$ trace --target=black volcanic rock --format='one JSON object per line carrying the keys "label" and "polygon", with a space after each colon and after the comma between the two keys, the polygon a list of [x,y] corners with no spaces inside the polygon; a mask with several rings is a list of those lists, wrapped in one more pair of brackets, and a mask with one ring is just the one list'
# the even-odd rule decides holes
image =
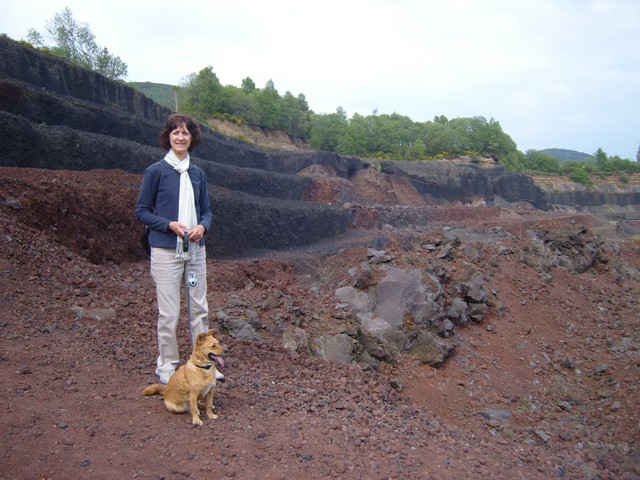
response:
{"label": "black volcanic rock", "polygon": [[[1,78],[2,73],[0,70],[0,109],[24,117],[37,124],[57,125],[134,141],[140,143],[157,147],[159,136],[163,122],[140,117],[109,104],[98,104],[31,85],[23,81],[9,78]],[[356,158],[340,156],[330,152],[267,152],[217,133],[202,124],[203,137],[197,152],[199,157],[217,162],[243,167],[293,174],[315,163],[331,166],[339,176],[348,177],[368,164]]]}
{"label": "black volcanic rock", "polygon": [[[39,168],[86,170],[97,168],[108,169],[116,168],[135,173],[141,173],[150,164],[163,158],[165,153],[162,149],[100,134],[89,133],[63,126],[37,125],[21,117],[0,110],[0,137],[4,148],[0,155],[0,165]],[[228,189],[244,191],[255,195],[293,200],[301,200],[311,180],[305,177],[220,164],[194,156],[193,160],[206,171],[208,182]]]}
{"label": "black volcanic rock", "polygon": [[416,189],[421,193],[435,197],[450,200],[470,201],[475,197],[481,197],[491,201],[495,196],[499,196],[510,202],[519,201],[526,201],[541,209],[548,209],[548,204],[544,192],[526,175],[508,172],[504,167],[500,166],[486,168],[475,165],[458,165],[444,161],[427,161],[419,162],[397,161],[387,161],[382,164],[383,172],[407,175]]}
{"label": "black volcanic rock", "polygon": [[216,256],[236,256],[251,250],[277,249],[304,245],[345,232],[351,220],[348,211],[312,202],[298,202],[254,196],[245,193],[214,188],[210,190],[216,232],[207,241],[207,250]]}
{"label": "black volcanic rock", "polygon": [[562,205],[586,206],[611,205],[623,206],[640,204],[640,191],[620,192],[607,192],[595,190],[576,190],[574,191],[566,191],[562,192],[548,191],[546,195],[550,203]]}
{"label": "black volcanic rock", "polygon": [[0,78],[9,78],[18,79],[36,86],[45,88],[59,94],[75,97],[98,104],[113,105],[136,116],[150,120],[162,121],[170,111],[154,102],[145,96],[121,82],[111,80],[104,76],[73,64],[59,57],[43,53],[37,50],[23,46],[4,35],[0,35]]}
{"label": "black volcanic rock", "polygon": [[[308,178],[218,164],[194,157],[194,161],[204,169],[208,178],[217,233],[207,245],[211,255],[238,255],[249,249],[281,248],[305,244],[344,232],[351,218],[347,211],[321,204],[300,201],[309,182]],[[164,150],[134,142],[59,126],[36,125],[24,118],[0,111],[0,141],[3,146],[0,156],[0,166],[7,166],[76,170],[105,169],[119,169],[140,174],[146,166],[164,157]]]}
{"label": "black volcanic rock", "polygon": [[0,78],[0,109],[25,118],[35,123],[70,127],[74,129],[126,139],[157,147],[162,123],[138,117],[130,113],[109,105],[97,104],[74,97],[57,94],[49,90],[14,79]]}

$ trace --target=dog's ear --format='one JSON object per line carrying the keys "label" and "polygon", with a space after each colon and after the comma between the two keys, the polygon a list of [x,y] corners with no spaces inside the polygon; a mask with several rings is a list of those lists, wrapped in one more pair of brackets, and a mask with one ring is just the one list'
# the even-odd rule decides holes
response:
{"label": "dog's ear", "polygon": [[212,329],[210,329],[207,333],[207,335],[210,335],[214,337],[216,336],[215,331]]}
{"label": "dog's ear", "polygon": [[200,344],[205,341],[205,340],[210,334],[210,332],[205,332],[198,334],[198,335],[196,339],[196,344]]}

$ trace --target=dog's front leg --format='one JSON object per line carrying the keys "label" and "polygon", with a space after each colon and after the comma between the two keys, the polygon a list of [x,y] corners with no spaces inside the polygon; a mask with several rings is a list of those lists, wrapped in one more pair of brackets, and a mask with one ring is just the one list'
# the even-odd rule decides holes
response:
{"label": "dog's front leg", "polygon": [[192,390],[189,394],[190,411],[192,416],[192,424],[198,426],[202,425],[203,423],[199,416],[200,414],[198,406],[198,393],[193,391]]}
{"label": "dog's front leg", "polygon": [[213,404],[214,390],[212,387],[207,394],[205,398],[205,410],[206,414],[209,419],[215,419],[219,417],[213,412],[214,407]]}

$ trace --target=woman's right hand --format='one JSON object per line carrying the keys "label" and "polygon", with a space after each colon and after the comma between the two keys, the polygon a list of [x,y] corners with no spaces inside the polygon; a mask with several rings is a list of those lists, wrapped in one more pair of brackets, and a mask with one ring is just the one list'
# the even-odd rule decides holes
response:
{"label": "woman's right hand", "polygon": [[178,236],[182,238],[183,238],[185,234],[185,230],[186,226],[182,224],[177,221],[173,221],[169,223],[169,230],[170,230]]}

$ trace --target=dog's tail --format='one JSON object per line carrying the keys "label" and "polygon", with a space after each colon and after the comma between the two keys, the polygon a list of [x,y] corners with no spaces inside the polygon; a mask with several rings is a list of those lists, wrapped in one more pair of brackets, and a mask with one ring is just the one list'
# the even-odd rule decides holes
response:
{"label": "dog's tail", "polygon": [[145,388],[142,393],[147,396],[151,395],[160,394],[162,395],[165,391],[166,385],[162,384],[155,383]]}

